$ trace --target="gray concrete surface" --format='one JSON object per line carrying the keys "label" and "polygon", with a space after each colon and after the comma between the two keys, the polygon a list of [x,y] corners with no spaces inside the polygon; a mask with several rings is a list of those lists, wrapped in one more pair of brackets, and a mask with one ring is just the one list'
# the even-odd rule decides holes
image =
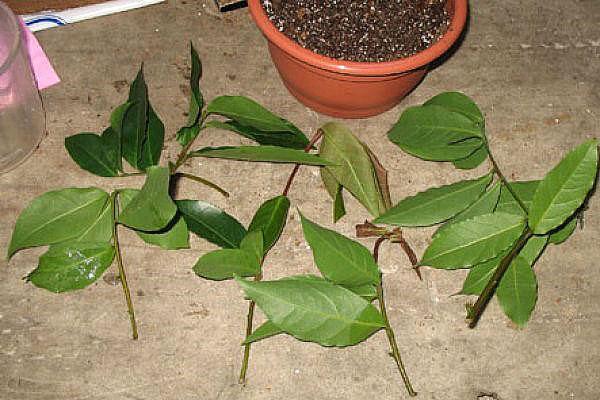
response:
{"label": "gray concrete surface", "polygon": [[[327,349],[280,336],[254,346],[248,385],[240,388],[237,378],[246,305],[236,284],[207,282],[194,276],[190,267],[210,245],[194,237],[191,250],[171,252],[146,247],[135,235],[123,232],[124,255],[140,326],[140,341],[130,341],[128,320],[120,288],[101,281],[86,290],[64,295],[54,295],[25,283],[20,279],[33,269],[43,248],[19,252],[9,264],[0,260],[0,398],[9,400],[190,399],[398,399],[407,397],[386,348],[386,339],[382,331],[354,349]],[[71,161],[63,147],[63,137],[82,131],[99,131],[107,122],[111,108],[127,98],[121,80],[132,80],[141,61],[145,63],[151,98],[169,131],[166,156],[171,159],[178,148],[172,136],[184,119],[187,102],[188,40],[193,40],[203,58],[205,73],[202,86],[206,99],[222,94],[247,94],[311,132],[330,118],[316,114],[295,101],[283,87],[269,59],[264,40],[244,10],[218,16],[211,1],[178,1],[39,33],[39,38],[64,81],[43,93],[48,122],[48,135],[28,162],[0,178],[0,253],[4,254],[14,222],[27,202],[47,190],[68,186],[123,187],[142,184],[140,178],[102,179],[82,171]],[[480,172],[455,172],[450,166],[427,163],[408,156],[388,142],[384,134],[404,108],[444,90],[461,90],[475,98],[485,111],[493,149],[507,173],[517,179],[539,178],[560,159],[564,152],[587,138],[600,136],[600,3],[596,0],[509,0],[500,2],[472,2],[470,30],[461,48],[436,70],[398,107],[378,117],[346,123],[371,146],[390,171],[394,199]],[[424,271],[424,282],[418,282],[401,255],[386,253],[386,263],[400,266],[385,278],[392,319],[412,380],[422,399],[491,399],[482,392],[501,400],[538,399],[600,399],[600,271],[599,267],[600,201],[598,195],[590,204],[584,231],[578,231],[565,247],[551,247],[536,267],[540,286],[539,301],[529,326],[523,331],[514,330],[493,301],[477,329],[471,332],[463,323],[465,298],[449,296],[460,288],[464,272]],[[180,190],[179,197],[201,198],[221,206],[247,223],[259,202],[279,192],[291,167],[194,160],[188,169],[223,184],[234,194],[226,200],[209,190],[187,183]],[[313,270],[310,252],[305,246],[297,219],[293,217],[266,264],[266,278]],[[291,196],[293,204],[321,223],[328,223],[330,204],[315,170],[303,167]],[[368,215],[351,200],[348,215],[335,228],[347,234]],[[240,143],[238,138],[219,132],[205,132],[201,145]],[[420,254],[428,243],[431,230],[408,230],[407,235]]]}

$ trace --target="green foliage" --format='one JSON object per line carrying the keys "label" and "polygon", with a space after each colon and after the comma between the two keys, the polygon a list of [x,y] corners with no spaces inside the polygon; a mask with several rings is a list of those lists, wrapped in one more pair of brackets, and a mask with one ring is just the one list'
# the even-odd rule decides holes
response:
{"label": "green foliage", "polygon": [[322,181],[328,193],[333,200],[332,206],[333,206],[332,210],[333,220],[334,223],[343,217],[346,213],[344,200],[343,195],[343,186],[338,182],[330,171],[326,168],[322,168],[320,169]]}
{"label": "green foliage", "polygon": [[474,101],[464,94],[459,92],[443,92],[433,97],[424,103],[423,106],[429,106],[433,105],[442,107],[449,111],[461,114],[465,116],[475,123],[478,126],[483,127],[485,123],[483,114]]}
{"label": "green foliage", "polygon": [[[561,244],[572,234],[596,179],[598,164],[597,140],[590,140],[572,151],[541,181],[507,182],[492,155],[486,135],[484,115],[472,100],[458,91],[439,94],[420,106],[407,108],[388,133],[390,140],[407,152],[425,160],[452,162],[457,169],[474,169],[489,158],[493,170],[484,176],[429,189],[400,201],[392,208],[387,172],[374,153],[347,128],[339,123],[325,123],[310,142],[296,126],[250,99],[239,96],[219,96],[206,104],[199,85],[203,66],[192,45],[189,113],[186,123],[175,135],[182,151],[165,167],[159,167],[166,129],[150,103],[142,68],[132,83],[127,101],[112,111],[109,127],[101,134],[82,133],[65,138],[65,146],[72,159],[82,168],[98,176],[114,177],[146,175],[142,189],[118,189],[109,194],[98,188],[72,188],[48,192],[33,200],[18,217],[8,250],[8,257],[27,247],[51,245],[27,278],[35,285],[57,293],[84,288],[98,279],[115,259],[132,323],[133,337],[138,337],[118,236],[119,225],[133,229],[145,243],[171,250],[189,247],[189,231],[222,248],[200,255],[193,269],[196,275],[211,280],[235,279],[251,301],[242,376],[243,381],[250,351],[249,344],[282,333],[325,346],[348,346],[358,344],[385,327],[393,356],[409,392],[413,393],[405,373],[385,307],[382,277],[376,261],[378,247],[385,239],[400,243],[414,265],[414,254],[398,228],[381,227],[365,222],[360,236],[378,237],[373,254],[361,244],[300,215],[303,232],[321,276],[308,275],[295,276],[263,282],[262,265],[285,228],[291,201],[287,196],[296,168],[281,194],[260,204],[247,229],[236,219],[219,208],[200,200],[173,200],[179,178],[188,178],[228,193],[203,178],[179,170],[190,157],[198,157],[319,166],[323,183],[333,202],[333,222],[345,215],[344,190],[354,196],[379,223],[408,227],[440,225],[418,265],[444,269],[471,268],[460,293],[482,296],[469,310],[469,319],[476,322],[492,295],[496,295],[503,311],[516,325],[523,327],[531,317],[537,298],[537,282],[533,267],[548,243]],[[253,146],[208,147],[189,151],[202,130],[210,127],[231,132],[258,143]],[[255,304],[265,313],[267,320],[252,333],[250,327]],[[138,172],[124,172],[122,157]],[[318,155],[309,152],[322,134]],[[379,310],[370,303],[378,299]]]}
{"label": "green foliage", "polygon": [[[322,177],[330,195],[334,198],[340,188],[334,187],[334,181],[350,192],[375,218],[385,212],[387,208],[384,193],[386,189],[379,178],[374,164],[369,154],[368,148],[354,136],[348,128],[338,123],[327,123],[321,128],[323,135],[319,151],[321,157],[334,165],[325,166],[325,173]],[[342,215],[343,203],[337,206],[334,216]],[[338,203],[342,199],[337,199]]]}
{"label": "green foliage", "polygon": [[202,238],[223,248],[238,248],[242,240],[246,234],[246,229],[233,217],[217,207],[203,201],[189,200],[177,200],[176,204],[179,211],[182,215],[190,231]]}
{"label": "green foliage", "polygon": [[255,330],[249,335],[246,338],[241,345],[246,345],[252,343],[274,336],[285,332],[272,322],[268,320]]}
{"label": "green foliage", "polygon": [[256,141],[261,144],[267,144],[271,145],[301,149],[308,145],[308,139],[298,128],[288,121],[272,113],[251,99],[241,96],[220,96],[210,102],[206,110],[208,114],[214,114],[226,117],[230,119],[225,127],[221,126],[220,127]]}
{"label": "green foliage", "polygon": [[290,200],[285,196],[281,195],[268,200],[263,203],[256,212],[248,228],[248,231],[262,231],[264,243],[263,248],[264,253],[268,252],[278,240],[284,228],[287,221],[287,217],[290,206]]}
{"label": "green foliage", "polygon": [[36,198],[23,210],[16,223],[8,250],[9,259],[16,251],[25,248],[60,243],[77,237],[88,230],[89,226],[94,224],[105,208],[109,200],[108,193],[96,188],[67,188],[46,193]]}
{"label": "green foliage", "polygon": [[163,147],[165,129],[163,123],[153,109],[149,103],[148,106],[148,119],[146,127],[146,135],[144,143],[143,141],[141,156],[139,162],[140,169],[145,170],[149,167],[158,165]]}
{"label": "green foliage", "polygon": [[463,211],[456,215],[438,229],[436,234],[442,231],[453,224],[467,220],[477,216],[493,213],[496,207],[501,191],[501,185],[498,181],[474,202]]}
{"label": "green foliage", "polygon": [[111,129],[101,136],[91,133],[82,133],[65,138],[65,146],[71,157],[81,168],[87,171],[100,176],[109,177],[118,176],[120,167],[119,164],[120,156],[111,146],[112,142]]}
{"label": "green foliage", "polygon": [[483,146],[483,127],[461,113],[451,111],[444,107],[437,105],[425,105],[406,109],[398,121],[388,133],[388,138],[406,152],[425,160],[438,161],[452,161],[466,158]]}
{"label": "green foliage", "polygon": [[577,220],[576,216],[572,216],[570,219],[561,226],[553,231],[549,236],[549,243],[558,245],[562,243],[568,239],[574,232],[577,226]]}
{"label": "green foliage", "polygon": [[87,242],[68,242],[50,246],[47,252],[42,255],[39,260],[39,266],[26,278],[36,286],[56,293],[70,291],[84,288],[97,280],[112,263],[115,253],[113,246],[109,243]]}
{"label": "green foliage", "polygon": [[334,231],[321,227],[300,214],[305,239],[311,247],[316,265],[326,279],[336,284],[354,287],[369,284],[378,284],[380,280],[378,267],[369,250],[359,243],[349,239]]}
{"label": "green foliage", "polygon": [[424,254],[420,264],[445,269],[467,268],[495,257],[508,248],[518,239],[525,227],[525,222],[522,217],[504,213],[494,213],[481,215],[465,221],[453,224],[435,236]]}
{"label": "green foliage", "polygon": [[462,181],[436,188],[429,189],[414,196],[405,198],[383,215],[374,220],[375,223],[385,223],[400,226],[428,226],[440,223],[451,218],[473,203],[482,195],[492,179],[492,175],[488,174],[484,176],[473,180]]}
{"label": "green foliage", "polygon": [[[139,230],[135,230],[136,234],[145,242],[152,245],[155,245],[167,250],[173,250],[189,248],[189,233],[186,222],[178,212],[175,217],[171,220],[167,226],[159,230],[152,232],[146,232]],[[134,189],[123,189],[119,191],[119,202],[120,210],[127,208],[133,198],[135,198],[140,192],[140,190]]]}
{"label": "green foliage", "polygon": [[227,159],[245,161],[280,163],[288,163],[320,166],[332,164],[328,161],[316,155],[305,153],[304,151],[283,147],[262,145],[264,146],[236,146],[206,147],[190,153],[190,157],[222,158]]}
{"label": "green foliage", "polygon": [[548,173],[538,186],[532,201],[529,217],[529,224],[533,232],[537,234],[545,234],[561,225],[581,206],[595,182],[598,165],[598,143],[595,139],[584,143],[565,156],[559,164]]}
{"label": "green foliage", "polygon": [[223,121],[215,120],[207,122],[206,127],[216,128],[231,132],[254,141],[259,144],[264,145],[269,145],[294,149],[303,149],[308,145],[308,140],[305,135],[296,130],[284,131],[279,132],[265,131],[249,126],[244,125],[234,120]]}
{"label": "green foliage", "polygon": [[[547,243],[561,244],[572,234],[576,226],[576,215],[593,187],[598,167],[598,145],[596,140],[590,140],[572,151],[541,181],[508,182],[493,159],[488,147],[483,114],[472,100],[460,93],[448,92],[436,96],[420,106],[407,109],[387,136],[404,150],[425,160],[450,161],[459,169],[475,168],[489,156],[498,181],[482,195],[448,202],[445,196],[454,194],[450,187],[434,188],[403,200],[386,214],[374,221],[409,226],[436,224],[448,220],[437,231],[419,264],[447,269],[471,268],[460,293],[482,295],[474,307],[469,307],[469,320],[478,320],[490,296],[496,293],[503,311],[517,326],[523,326],[529,319],[537,298],[537,282],[531,266],[542,253]],[[474,181],[463,181],[453,184],[460,187]],[[523,238],[531,237],[519,252]],[[465,210],[457,214],[461,205]]]}
{"label": "green foliage", "polygon": [[[202,76],[203,69],[202,68],[202,64],[197,52],[191,43],[190,44],[191,72],[189,83],[191,95],[189,107],[188,122],[188,126],[192,126],[197,124],[199,120],[201,111],[204,106],[204,99],[199,86],[199,82]],[[184,145],[186,144],[182,143],[180,144]]]}
{"label": "green foliage", "polygon": [[249,277],[258,275],[261,269],[263,254],[263,233],[259,230],[249,231],[241,241],[239,249],[222,249],[207,253],[200,257],[193,269],[198,276],[213,280],[221,280],[230,279],[236,276]]}
{"label": "green foliage", "polygon": [[237,281],[244,290],[247,297],[255,301],[271,322],[287,333],[301,340],[315,342],[325,346],[347,346],[356,344],[364,340],[378,330],[385,326],[382,316],[376,308],[364,299],[349,290],[322,279],[285,279],[273,281],[250,282],[236,277]]}
{"label": "green foliage", "polygon": [[137,195],[133,197],[120,214],[118,220],[119,222],[132,228],[144,231],[158,231],[166,227],[175,215],[177,208],[169,194],[169,178],[170,176],[168,168],[162,167],[150,167],[147,171],[147,177],[143,187]]}
{"label": "green foliage", "polygon": [[496,294],[499,302],[505,314],[518,326],[523,327],[529,319],[535,305],[537,298],[537,284],[535,275],[529,264],[522,258],[517,256],[511,263],[498,286]]}

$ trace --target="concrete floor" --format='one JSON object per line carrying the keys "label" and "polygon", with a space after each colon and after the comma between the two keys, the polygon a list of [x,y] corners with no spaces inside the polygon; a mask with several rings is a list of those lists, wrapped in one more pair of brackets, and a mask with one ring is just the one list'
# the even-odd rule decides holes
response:
{"label": "concrete floor", "polygon": [[[43,248],[19,252],[9,264],[0,260],[0,398],[13,400],[86,399],[395,399],[407,397],[391,359],[387,355],[385,334],[380,332],[361,345],[347,349],[327,349],[280,336],[253,346],[248,386],[240,387],[237,381],[246,304],[234,282],[214,283],[196,278],[190,267],[211,245],[194,237],[191,250],[169,252],[145,246],[137,237],[123,230],[124,253],[140,327],[140,341],[130,341],[128,320],[120,288],[102,280],[86,290],[58,296],[24,283],[21,278],[34,268]],[[63,149],[63,137],[82,131],[98,131],[107,124],[110,110],[127,98],[123,80],[130,81],[144,61],[152,102],[168,128],[167,157],[172,159],[178,147],[173,138],[187,108],[188,40],[194,41],[204,61],[202,88],[207,99],[223,94],[249,95],[311,133],[330,118],[316,114],[295,101],[283,87],[269,59],[264,40],[243,9],[224,15],[216,14],[212,0],[196,1],[184,0],[50,30],[37,35],[64,81],[43,93],[49,130],[38,151],[24,165],[0,178],[0,254],[4,254],[17,215],[33,197],[62,186],[138,187],[142,178],[102,179],[80,170]],[[405,107],[422,102],[442,90],[460,90],[475,98],[485,112],[493,149],[506,172],[516,179],[540,178],[566,151],[587,138],[600,135],[600,4],[597,0],[508,0],[500,2],[472,2],[470,31],[460,49],[430,75],[400,106],[376,118],[346,122],[369,145],[389,170],[394,199],[484,171],[456,172],[449,166],[424,162],[404,154],[386,140],[385,133]],[[460,288],[464,272],[424,271],[424,282],[418,282],[402,255],[385,253],[383,262],[400,268],[385,277],[390,313],[410,375],[421,399],[600,399],[600,271],[598,267],[600,228],[600,196],[591,201],[584,228],[562,247],[550,247],[536,267],[540,289],[538,305],[526,330],[514,330],[493,301],[476,330],[468,330],[464,323],[464,298],[449,296]],[[222,184],[233,193],[229,199],[189,183],[180,188],[179,198],[199,198],[218,204],[247,223],[258,203],[280,191],[290,167],[195,159],[188,169]],[[313,270],[310,252],[304,244],[297,219],[293,218],[267,261],[266,278],[270,278]],[[329,221],[330,203],[314,169],[303,168],[291,197],[293,204],[324,225]],[[335,228],[347,234],[368,215],[354,201],[348,201],[349,214]],[[240,144],[239,138],[211,130],[200,141],[200,145]],[[406,233],[420,255],[427,245],[432,230],[410,230]]]}

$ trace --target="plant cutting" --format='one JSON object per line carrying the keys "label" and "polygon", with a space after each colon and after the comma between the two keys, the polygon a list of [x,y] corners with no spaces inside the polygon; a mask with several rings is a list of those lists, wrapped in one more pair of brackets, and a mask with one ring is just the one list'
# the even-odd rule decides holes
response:
{"label": "plant cutting", "polygon": [[467,303],[467,319],[470,329],[475,327],[490,300],[495,294],[504,313],[520,328],[529,320],[536,303],[538,286],[533,268],[548,244],[557,245],[566,241],[574,231],[597,179],[598,161],[598,143],[596,139],[588,140],[570,152],[542,180],[522,181],[508,181],[494,157],[487,139],[483,114],[472,100],[460,93],[448,92],[435,96],[421,106],[406,109],[388,134],[389,139],[405,151],[424,160],[453,163],[458,169],[472,169],[489,159],[490,171],[481,177],[430,189],[404,199],[374,221],[401,227],[431,226],[441,224],[418,264],[442,269],[470,269],[460,294],[479,296],[474,304]]}
{"label": "plant cutting", "polygon": [[[169,250],[189,248],[189,231],[225,246],[235,246],[245,231],[233,218],[215,206],[199,200],[173,200],[168,189],[178,180],[183,178],[211,187],[227,197],[227,192],[216,184],[194,174],[180,170],[188,158],[197,155],[189,150],[200,131],[208,126],[206,120],[209,115],[227,115],[226,105],[232,102],[241,110],[254,105],[251,100],[225,96],[214,99],[207,109],[198,85],[203,69],[197,52],[191,47],[190,105],[187,122],[177,133],[177,140],[182,147],[177,159],[165,166],[159,166],[164,140],[164,126],[150,103],[142,68],[132,83],[127,101],[113,111],[110,118],[110,126],[100,135],[85,132],[65,138],[65,146],[71,157],[81,168],[98,176],[119,178],[138,175],[146,176],[142,189],[130,188],[107,191],[100,188],[66,188],[47,192],[33,200],[21,213],[16,223],[8,249],[9,260],[18,250],[40,246],[50,246],[39,259],[38,267],[25,278],[36,286],[58,293],[85,288],[102,276],[115,260],[129,315],[133,340],[139,337],[133,304],[122,259],[118,232],[121,227],[132,229],[145,243]],[[288,147],[266,146],[258,148],[240,148],[204,149],[201,155],[208,157],[239,152],[251,159],[325,165],[326,161],[297,149],[305,146],[309,141],[298,129],[266,112],[257,116],[268,133],[269,129],[283,131],[276,137],[255,137],[256,141],[272,144],[283,144]],[[232,237],[222,237],[211,230],[212,224],[223,225],[231,230]],[[233,130],[237,129],[237,124],[214,121]],[[245,136],[255,135],[240,128],[238,133]],[[121,159],[126,159],[132,170],[127,171]]]}
{"label": "plant cutting", "polygon": [[[409,395],[416,395],[406,372],[386,309],[382,275],[377,264],[380,246],[386,240],[400,243],[412,262],[416,256],[398,229],[380,232],[372,252],[359,243],[321,226],[299,213],[305,238],[312,250],[315,264],[322,276],[298,275],[271,281],[264,281],[262,271],[269,251],[279,239],[287,220],[290,203],[288,196],[300,164],[296,163],[281,193],[263,203],[256,212],[244,236],[234,248],[219,249],[201,256],[194,267],[194,272],[201,277],[213,280],[236,279],[250,300],[242,365],[240,373],[240,382],[245,383],[248,369],[251,344],[279,334],[288,334],[300,340],[314,342],[324,346],[344,347],[359,344],[379,330],[385,330],[393,357]],[[334,220],[340,219],[345,213],[343,190],[347,190],[376,218],[390,207],[390,197],[386,171],[369,148],[341,124],[329,123],[319,128],[304,150],[309,153],[320,140],[319,157],[323,162],[321,174],[328,191],[334,198]],[[252,131],[256,136],[260,131],[255,118],[244,120],[251,115],[264,115],[265,109],[232,109],[227,116],[232,119],[224,124],[212,122],[211,126],[229,128],[235,122],[247,132]],[[234,148],[206,148],[195,151],[192,155],[237,160],[261,162],[266,160],[248,156]],[[253,330],[254,313],[256,305],[266,314],[267,321]],[[227,230],[215,225],[215,229],[227,235]],[[379,309],[371,305],[375,299]],[[271,136],[276,137],[279,133],[271,132]]]}
{"label": "plant cutting", "polygon": [[[356,41],[368,40],[363,49],[386,47],[385,43],[392,43],[399,49],[397,32],[409,30],[405,25],[388,31],[382,26],[375,26],[369,31],[369,23],[382,19],[381,15],[402,17],[405,13],[388,11],[390,6],[382,2],[376,7],[382,7],[379,14],[372,14],[368,7],[364,14],[355,19],[349,14],[348,21],[359,21],[353,25],[345,26],[342,21],[338,24],[321,24],[325,26],[339,26],[340,32],[318,36],[310,23],[320,17],[327,20],[330,15],[312,14],[309,5],[327,5],[333,8],[338,7],[351,13],[366,3],[349,1],[341,2],[299,2],[248,0],[249,10],[255,22],[267,40],[272,59],[286,87],[300,102],[317,111],[331,116],[347,118],[362,118],[379,114],[398,104],[424,77],[430,64],[448,50],[460,36],[467,18],[467,0],[448,0],[445,4],[445,9],[450,21],[443,35],[427,48],[419,47],[415,54],[401,50],[389,53],[393,58],[374,57],[378,61],[350,61],[346,59],[333,58],[303,47],[297,40],[307,44],[319,42],[351,44]],[[288,30],[288,26],[276,26],[275,22],[282,20],[281,15],[273,16],[267,11],[280,9],[286,3],[297,3],[303,7],[292,14],[292,18],[306,25],[303,36],[295,40],[279,30]],[[366,29],[364,38],[343,41],[339,38],[354,30]],[[410,5],[428,3],[416,1],[405,1],[406,12],[411,13]],[[341,50],[331,56],[340,57],[353,52]],[[371,43],[368,37],[377,39]],[[411,46],[407,42],[406,51]],[[428,4],[440,3],[435,1]]]}

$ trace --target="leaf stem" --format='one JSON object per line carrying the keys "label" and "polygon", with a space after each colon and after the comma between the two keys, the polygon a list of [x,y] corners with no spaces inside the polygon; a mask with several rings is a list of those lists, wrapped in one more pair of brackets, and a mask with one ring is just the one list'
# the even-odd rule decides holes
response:
{"label": "leaf stem", "polygon": [[[248,368],[250,352],[251,348],[251,343],[244,344],[244,353],[243,358],[242,365],[239,378],[239,383],[243,385],[246,383],[246,376]],[[255,301],[250,300],[248,311],[247,319],[246,332],[246,338],[252,334],[253,326],[253,320],[254,312],[256,305]],[[254,280],[259,282],[262,278],[262,274],[258,274]]]}
{"label": "leaf stem", "polygon": [[514,190],[502,172],[493,156],[488,144],[486,140],[485,144],[488,154],[489,159],[492,165],[494,172],[498,177],[503,184],[509,191],[525,214],[528,215],[528,209],[524,202],[520,198]]}
{"label": "leaf stem", "polygon": [[119,274],[120,279],[129,314],[133,340],[138,340],[138,335],[137,324],[136,324],[134,308],[129,289],[126,276],[125,270],[123,265],[121,253],[118,236],[118,224],[117,220],[118,216],[117,199],[118,191],[111,193],[111,208],[113,215],[113,242],[115,249],[116,256]]}
{"label": "leaf stem", "polygon": [[145,172],[133,172],[129,173],[122,173],[117,176],[118,177],[127,177],[136,176],[145,175]]}
{"label": "leaf stem", "polygon": [[503,276],[513,260],[533,235],[530,229],[527,227],[513,246],[510,252],[503,258],[485,287],[478,298],[476,302],[472,307],[468,306],[467,317],[468,323],[468,327],[472,329],[476,326],[487,305],[493,296],[498,285]]}
{"label": "leaf stem", "polygon": [[[395,335],[388,318],[384,297],[383,284],[383,277],[380,272],[380,281],[377,287],[377,298],[379,303],[382,316],[384,320],[386,333],[392,352],[392,356],[395,361],[400,374],[403,380],[406,389],[409,395],[413,397],[417,395],[412,386],[402,360],[395,337]],[[373,257],[377,263],[379,256],[379,249],[381,245],[387,238],[381,237],[376,240],[373,251]]]}
{"label": "leaf stem", "polygon": [[206,179],[189,173],[181,172],[177,172],[173,174],[176,177],[183,177],[197,182],[205,185],[217,191],[225,197],[229,197],[229,193],[225,190],[216,184]]}
{"label": "leaf stem", "polygon": [[[296,164],[293,169],[287,181],[284,189],[282,193],[283,196],[287,196],[296,175],[300,167],[300,164]],[[322,136],[324,132],[320,129],[318,129],[311,139],[307,146],[305,147],[304,152],[308,153]]]}
{"label": "leaf stem", "polygon": [[198,122],[200,128],[197,136],[183,147],[179,153],[177,157],[176,161],[172,166],[171,170],[171,174],[175,174],[177,170],[181,167],[188,157],[188,152],[199,135],[201,131],[205,128],[204,123],[208,115],[204,109]]}

